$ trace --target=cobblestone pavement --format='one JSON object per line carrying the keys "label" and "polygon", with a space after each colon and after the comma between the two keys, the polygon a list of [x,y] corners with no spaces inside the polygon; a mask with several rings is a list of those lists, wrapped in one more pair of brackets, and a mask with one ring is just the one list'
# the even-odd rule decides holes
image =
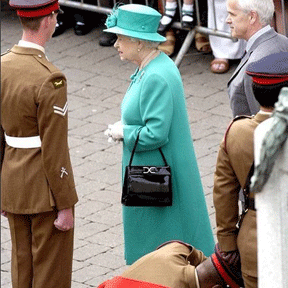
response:
{"label": "cobblestone pavement", "polygon": [[[120,180],[121,162],[121,145],[109,144],[103,132],[109,124],[119,120],[120,116],[120,104],[129,83],[130,75],[135,71],[135,66],[127,62],[121,62],[118,55],[113,47],[100,47],[97,40],[104,26],[100,25],[84,36],[76,36],[72,28],[50,41],[46,48],[48,58],[66,74],[68,80],[69,118],[69,142],[72,161],[79,199],[76,209],[75,245],[73,267],[73,288],[82,288],[95,287],[103,281],[115,275],[119,275],[126,268],[123,256],[123,240],[121,206],[120,202],[121,188]],[[184,59],[180,67],[186,93],[189,116],[194,143],[212,226],[215,234],[215,216],[212,198],[213,175],[219,143],[232,116],[229,105],[226,89],[227,82],[237,64],[234,64],[228,74],[217,75],[210,72],[210,62],[213,58],[211,54],[203,56],[192,47]],[[1,19],[1,51],[3,52],[12,47],[21,38],[21,30],[17,17],[10,11],[3,11]],[[7,220],[1,216],[1,287],[6,288],[11,287],[10,266],[11,243]]]}

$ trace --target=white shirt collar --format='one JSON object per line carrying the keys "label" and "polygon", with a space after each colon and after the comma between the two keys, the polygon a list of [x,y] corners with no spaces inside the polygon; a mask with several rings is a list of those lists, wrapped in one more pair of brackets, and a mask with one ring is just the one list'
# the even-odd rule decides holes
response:
{"label": "white shirt collar", "polygon": [[18,42],[18,46],[29,48],[32,48],[37,49],[41,51],[45,54],[45,50],[44,47],[43,47],[39,45],[38,44],[23,40],[21,40]]}
{"label": "white shirt collar", "polygon": [[250,51],[249,50],[252,46],[256,39],[260,37],[261,35],[265,33],[271,29],[271,27],[272,26],[268,25],[264,27],[258,31],[251,37],[249,38],[247,42],[246,51]]}
{"label": "white shirt collar", "polygon": [[261,110],[257,113],[264,115],[270,115],[271,116],[273,112],[267,112],[260,109]]}

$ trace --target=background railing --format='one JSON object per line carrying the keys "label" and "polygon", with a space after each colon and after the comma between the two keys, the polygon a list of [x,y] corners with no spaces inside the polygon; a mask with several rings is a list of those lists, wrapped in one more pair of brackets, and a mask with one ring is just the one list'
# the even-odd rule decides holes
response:
{"label": "background railing", "polygon": [[[233,40],[233,41],[237,41],[237,39],[233,39],[229,33],[217,29],[216,18],[217,16],[215,6],[215,0],[213,0],[213,9],[212,9],[214,16],[214,28],[205,27],[201,26],[200,18],[200,12],[198,0],[195,0],[195,7],[197,22],[197,24],[195,28],[191,30],[187,30],[187,34],[183,43],[177,55],[175,60],[175,64],[179,67],[193,40],[195,36],[196,32],[202,33],[208,35],[212,35],[220,37],[229,38]],[[112,0],[110,3],[112,4],[111,7],[107,7],[107,1],[95,0],[96,1],[88,0],[80,0],[76,1],[68,0],[59,0],[60,5],[83,10],[100,13],[107,14],[111,12],[114,5],[120,1]],[[281,0],[282,10],[283,23],[286,23],[284,8],[285,6],[284,1],[286,0]],[[178,29],[183,30],[180,22],[174,22],[172,27]],[[179,13],[181,14],[182,0],[178,0]],[[149,6],[149,1],[147,0],[142,0],[140,3]],[[124,3],[135,3],[134,1],[130,0],[125,0]],[[162,2],[163,7],[165,7],[165,0],[158,0]],[[286,27],[284,27],[285,31],[285,35],[287,35]]]}
{"label": "background railing", "polygon": [[[177,55],[175,60],[175,64],[179,67],[181,63],[183,58],[187,52],[195,36],[196,32],[198,32],[209,35],[213,35],[227,38],[231,38],[231,34],[224,31],[217,30],[216,20],[215,23],[215,29],[213,29],[201,26],[200,20],[200,16],[198,0],[195,0],[195,6],[197,22],[197,26],[194,29],[190,30],[187,29],[187,34],[183,43]],[[86,0],[73,1],[71,0],[59,0],[60,5],[83,10],[100,13],[107,14],[111,12],[114,5],[120,1],[113,0],[113,4],[109,7],[105,6],[105,3],[100,0],[90,1],[88,4]],[[174,22],[172,27],[178,29],[183,30],[180,22]],[[181,10],[182,4],[181,0],[178,1],[179,12],[181,16]],[[143,0],[142,4],[149,5],[148,0]],[[124,3],[135,3],[133,0],[129,0]],[[163,2],[163,7],[165,7],[165,0],[158,0]],[[215,4],[213,11],[216,16],[215,8]]]}

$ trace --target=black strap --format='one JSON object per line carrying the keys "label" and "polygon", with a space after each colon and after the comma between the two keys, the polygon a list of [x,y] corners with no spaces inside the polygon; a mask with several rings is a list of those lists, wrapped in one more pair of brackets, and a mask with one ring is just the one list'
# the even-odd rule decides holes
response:
{"label": "black strap", "polygon": [[255,201],[253,198],[249,198],[250,192],[250,182],[252,175],[253,177],[254,169],[254,162],[253,162],[247,177],[246,180],[245,185],[242,191],[243,197],[244,198],[239,200],[241,200],[242,208],[242,212],[240,216],[236,225],[237,228],[240,229],[240,227],[243,221],[245,215],[249,209],[252,210],[256,210],[255,207]]}
{"label": "black strap", "polygon": [[254,161],[251,166],[250,170],[246,179],[245,185],[243,189],[244,203],[244,205],[242,205],[242,210],[245,211],[254,207],[253,211],[254,210],[255,210],[254,202],[253,200],[253,205],[251,205],[252,201],[249,201],[253,198],[249,198],[250,193],[250,189],[251,177],[253,176],[254,170]]}
{"label": "black strap", "polygon": [[[139,131],[134,145],[131,155],[129,163],[129,167],[131,167],[132,163],[132,162],[136,148],[137,145],[139,140],[140,134],[141,131]],[[162,148],[158,148],[160,152],[162,157],[166,167],[167,166],[168,166],[166,159],[161,149]]]}
{"label": "black strap", "polygon": [[255,199],[253,198],[248,198],[247,205],[247,209],[256,211],[255,204]]}

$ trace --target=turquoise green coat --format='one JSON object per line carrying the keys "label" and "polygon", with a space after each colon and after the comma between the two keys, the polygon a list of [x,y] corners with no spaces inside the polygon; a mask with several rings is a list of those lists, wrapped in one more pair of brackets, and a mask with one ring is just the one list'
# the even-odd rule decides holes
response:
{"label": "turquoise green coat", "polygon": [[125,258],[128,266],[142,256],[154,250],[165,241],[178,239],[188,243],[203,251],[206,256],[213,254],[214,242],[200,177],[190,132],[182,80],[179,71],[172,60],[166,54],[162,53],[141,70],[136,70],[135,74],[131,76],[132,81],[122,102],[121,110],[124,129],[122,173],[124,179],[125,168],[128,164],[130,157],[138,132],[141,130],[139,141],[132,165],[164,165],[163,160],[158,148],[161,147],[167,161],[171,167],[173,194],[173,205],[169,207],[129,207],[123,206],[123,214],[125,249]]}

